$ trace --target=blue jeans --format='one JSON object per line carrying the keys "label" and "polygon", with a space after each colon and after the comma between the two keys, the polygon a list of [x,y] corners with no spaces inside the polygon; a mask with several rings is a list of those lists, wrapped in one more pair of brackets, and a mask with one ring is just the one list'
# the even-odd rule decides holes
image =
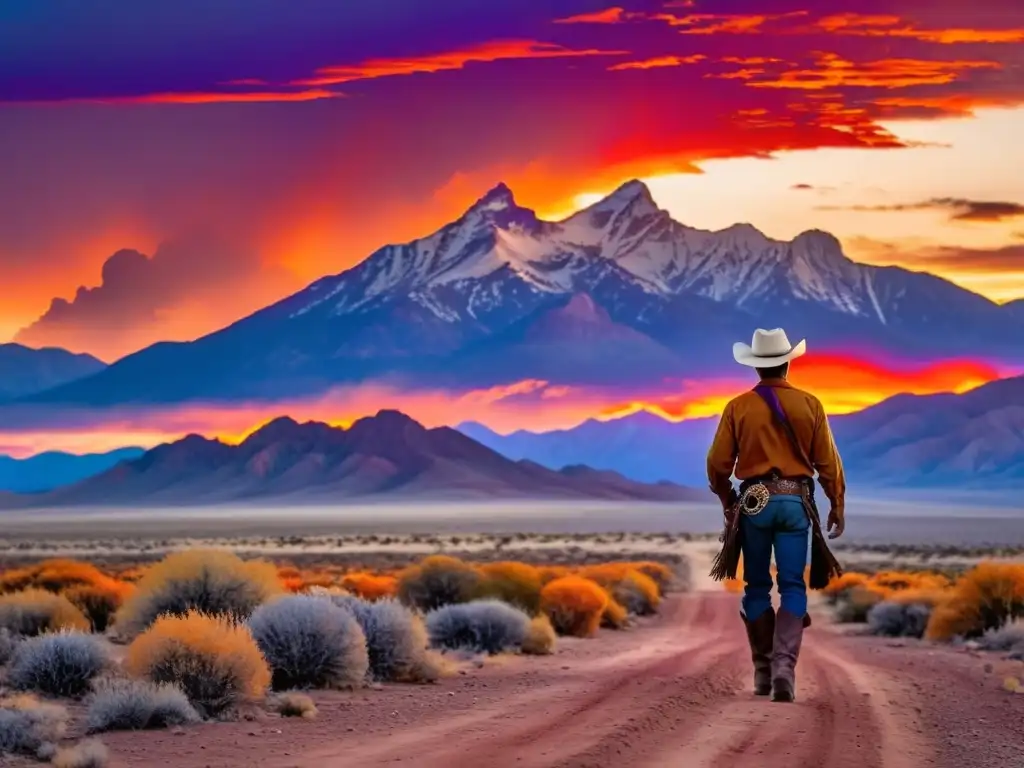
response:
{"label": "blue jeans", "polygon": [[766,506],[759,514],[752,516],[741,514],[743,570],[745,590],[741,605],[746,620],[753,621],[770,608],[772,581],[770,570],[773,548],[775,553],[778,587],[782,608],[796,617],[803,617],[807,610],[807,597],[804,573],[808,558],[809,534],[810,524],[800,495],[778,495],[771,498]]}

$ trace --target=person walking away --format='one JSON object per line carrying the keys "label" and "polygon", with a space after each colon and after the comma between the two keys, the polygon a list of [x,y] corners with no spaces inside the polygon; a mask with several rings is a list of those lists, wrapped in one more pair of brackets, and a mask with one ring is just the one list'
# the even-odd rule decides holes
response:
{"label": "person walking away", "polygon": [[[842,572],[822,533],[813,493],[815,474],[831,506],[827,522],[829,538],[836,538],[844,532],[845,475],[823,406],[816,397],[791,385],[787,379],[792,361],[806,353],[806,340],[792,346],[784,330],[755,330],[751,344],[736,343],[732,352],[737,363],[756,369],[760,380],[757,386],[733,399],[725,408],[706,461],[710,487],[722,503],[726,523],[722,551],[711,574],[715,579],[735,578],[741,553],[743,561],[744,593],[741,602],[741,617],[745,624],[754,667],[754,694],[771,695],[773,702],[795,700],[795,671],[805,627],[810,626],[805,578],[808,544],[811,538],[811,588],[820,589]],[[774,550],[781,606],[777,615],[772,607],[770,565]],[[740,481],[739,493],[733,488],[732,475]]]}

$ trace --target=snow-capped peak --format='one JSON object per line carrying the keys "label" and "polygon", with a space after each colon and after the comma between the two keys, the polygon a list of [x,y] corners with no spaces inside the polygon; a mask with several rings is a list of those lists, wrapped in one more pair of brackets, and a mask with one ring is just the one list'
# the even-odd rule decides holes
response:
{"label": "snow-capped peak", "polygon": [[500,182],[491,189],[471,206],[469,211],[492,210],[490,211],[506,210],[517,206],[512,190],[503,182]]}
{"label": "snow-capped peak", "polygon": [[648,187],[640,180],[631,180],[621,185],[604,198],[571,216],[565,223],[585,221],[591,222],[601,228],[621,216],[635,218],[661,214],[667,216],[655,203]]}
{"label": "snow-capped peak", "polygon": [[750,307],[780,296],[811,300],[854,315],[873,314],[886,321],[872,294],[870,270],[846,258],[837,239],[822,231],[806,231],[790,242],[773,240],[750,224],[739,223],[717,232],[694,229],[678,223],[657,206],[644,182],[632,179],[601,200],[558,223],[540,221],[533,211],[517,204],[509,186],[499,182],[454,221],[430,235],[403,245],[386,246],[349,272],[319,282],[309,289],[311,301],[294,314],[302,314],[330,299],[334,313],[351,312],[378,298],[409,297],[449,322],[488,313],[508,300],[529,303],[527,296],[590,292],[601,281],[620,281],[634,291],[666,297],[691,294]]}

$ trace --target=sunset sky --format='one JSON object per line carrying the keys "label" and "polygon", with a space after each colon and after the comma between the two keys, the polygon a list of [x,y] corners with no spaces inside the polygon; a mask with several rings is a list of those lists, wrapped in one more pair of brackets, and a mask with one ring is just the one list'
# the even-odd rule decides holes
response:
{"label": "sunset sky", "polygon": [[410,0],[344,3],[333,0],[178,0],[174,2],[7,0],[0,12],[0,338],[64,346],[111,359],[161,339],[187,339],[208,332],[322,276],[342,271],[381,244],[412,239],[451,219],[500,179],[511,185],[521,203],[552,216],[567,213],[634,176],[647,180],[658,203],[683,223],[712,229],[747,220],[770,235],[788,238],[809,227],[831,230],[857,259],[934,271],[999,301],[1024,296],[1024,8],[1018,0],[850,0],[799,4],[789,0],[682,0],[651,2]]}

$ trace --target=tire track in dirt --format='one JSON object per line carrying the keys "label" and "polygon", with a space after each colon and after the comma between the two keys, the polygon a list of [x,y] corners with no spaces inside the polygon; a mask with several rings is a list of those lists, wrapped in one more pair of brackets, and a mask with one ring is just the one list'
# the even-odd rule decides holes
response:
{"label": "tire track in dirt", "polygon": [[670,690],[666,683],[672,678],[681,680],[729,651],[721,645],[721,614],[713,608],[714,597],[708,596],[679,602],[655,637],[648,638],[647,646],[579,666],[565,683],[554,682],[545,689],[512,696],[482,710],[416,727],[412,731],[389,736],[384,744],[380,738],[365,743],[347,742],[343,751],[323,750],[303,756],[318,766],[388,764],[415,755],[417,768],[460,765],[552,765],[563,751],[578,751],[580,741],[602,734],[607,722],[621,715],[623,700],[656,696],[660,690]]}
{"label": "tire track in dirt", "polygon": [[[925,765],[927,749],[910,741],[884,706],[889,701],[876,675],[836,651],[827,650],[829,635],[810,630],[800,664],[798,702],[789,706],[750,693],[751,672],[745,640],[732,597],[704,594],[686,598],[659,635],[672,641],[650,652],[625,653],[581,668],[571,684],[508,699],[469,716],[419,728],[385,744],[347,745],[345,764],[378,765],[415,756],[416,765],[425,768],[480,765],[573,768],[627,765],[639,768],[732,768],[739,759],[753,758],[764,768],[810,765],[832,768],[914,768]],[[321,752],[315,764],[336,765]]]}

